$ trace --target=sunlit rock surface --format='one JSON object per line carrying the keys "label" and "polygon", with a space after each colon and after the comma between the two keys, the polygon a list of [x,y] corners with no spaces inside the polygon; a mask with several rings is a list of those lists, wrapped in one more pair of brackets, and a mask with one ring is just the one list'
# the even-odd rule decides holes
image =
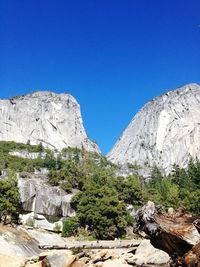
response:
{"label": "sunlit rock surface", "polygon": [[197,84],[189,84],[187,85],[172,91],[170,91],[148,102],[135,116],[123,133],[108,155],[108,159],[115,163],[125,164],[130,163],[148,167],[156,165],[160,167],[165,174],[172,170],[174,164],[178,164],[182,167],[186,167],[191,157],[194,158],[200,158],[200,86]]}
{"label": "sunlit rock surface", "polygon": [[63,190],[57,187],[51,186],[47,183],[47,179],[45,175],[32,175],[28,178],[22,178],[18,177],[18,184],[23,210],[29,212],[33,212],[37,214],[41,214],[51,216],[55,216],[70,217],[75,215],[74,210],[70,207],[70,202],[74,194],[70,193],[70,195]]}
{"label": "sunlit rock surface", "polygon": [[89,140],[84,128],[80,111],[80,107],[76,100],[70,94],[58,94],[46,91],[41,91],[30,94],[17,97],[8,100],[0,99],[0,140],[11,141],[34,144],[42,143],[44,147],[61,150],[63,148],[68,146],[81,148],[82,147],[89,151],[100,152],[98,146],[93,142]]}

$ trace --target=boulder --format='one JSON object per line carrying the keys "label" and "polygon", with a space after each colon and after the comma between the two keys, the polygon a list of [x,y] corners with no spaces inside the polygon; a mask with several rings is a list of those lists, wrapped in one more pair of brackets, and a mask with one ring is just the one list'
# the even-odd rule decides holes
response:
{"label": "boulder", "polygon": [[135,255],[131,255],[127,257],[126,258],[126,259],[128,263],[140,266],[147,265],[153,265],[158,266],[156,265],[163,266],[167,266],[169,263],[170,259],[169,255],[165,252],[155,248],[152,246],[149,240],[143,240],[140,244],[138,248],[136,250]]}
{"label": "boulder", "polygon": [[53,255],[49,255],[42,261],[48,265],[46,266],[53,267],[70,267],[72,264],[76,259],[77,258],[73,255],[69,256],[68,254],[51,254]]}
{"label": "boulder", "polygon": [[18,181],[18,185],[20,193],[21,203],[22,201],[23,210],[29,212],[33,212],[36,214],[41,214],[51,216],[56,216],[71,217],[75,215],[75,211],[70,207],[70,202],[75,192],[68,194],[63,190],[58,187],[48,185],[48,177],[45,175],[39,175],[31,174],[29,178],[21,178],[19,177]]}

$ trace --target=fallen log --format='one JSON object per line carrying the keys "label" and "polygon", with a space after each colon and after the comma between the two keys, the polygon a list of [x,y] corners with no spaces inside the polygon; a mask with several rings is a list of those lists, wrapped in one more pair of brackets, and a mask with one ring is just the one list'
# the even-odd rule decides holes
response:
{"label": "fallen log", "polygon": [[56,250],[63,250],[82,249],[112,249],[131,248],[136,248],[139,246],[140,242],[141,241],[125,241],[127,240],[120,241],[116,240],[118,241],[103,241],[87,242],[89,241],[83,242],[76,242],[72,244],[67,244],[63,246],[55,245],[39,245],[39,248],[45,250],[51,250],[55,249]]}
{"label": "fallen log", "polygon": [[136,219],[137,223],[137,227],[139,231],[144,231],[150,239],[153,246],[159,249],[163,250],[173,257],[182,256],[186,253],[191,250],[193,246],[200,242],[200,235],[199,231],[200,221],[200,217],[193,217],[189,214],[186,213],[184,209],[179,209],[178,213],[168,214],[164,214],[157,212],[156,208],[153,202],[149,201],[146,205],[137,212]]}

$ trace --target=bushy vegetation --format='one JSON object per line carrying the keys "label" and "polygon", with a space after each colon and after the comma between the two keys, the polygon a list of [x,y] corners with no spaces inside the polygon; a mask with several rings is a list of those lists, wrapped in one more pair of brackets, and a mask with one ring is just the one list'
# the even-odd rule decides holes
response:
{"label": "bushy vegetation", "polygon": [[20,196],[17,184],[16,174],[12,171],[10,171],[7,178],[3,180],[0,180],[0,219],[3,223],[7,223],[7,219],[10,223],[10,221],[17,222],[20,209]]}
{"label": "bushy vegetation", "polygon": [[138,177],[137,175],[131,175],[127,178],[121,177],[116,177],[112,169],[106,168],[94,168],[92,175],[85,180],[80,192],[74,197],[71,204],[76,211],[75,221],[76,221],[75,233],[77,233],[79,227],[84,228],[97,238],[110,239],[117,237],[121,237],[124,235],[126,227],[133,224],[133,220],[126,209],[126,204],[132,204],[135,208],[139,208],[149,200],[153,201],[160,206],[164,212],[170,207],[176,209],[181,206],[185,207],[187,211],[195,215],[200,214],[200,178],[200,162],[191,160],[188,166],[188,169],[182,169],[175,165],[172,175],[164,176],[156,166],[152,172],[152,179],[148,182],[143,181],[142,177]]}
{"label": "bushy vegetation", "polygon": [[[66,191],[76,188],[80,191],[73,197],[71,205],[76,210],[76,217],[65,221],[63,232],[63,236],[69,236],[72,234],[79,234],[80,230],[87,232],[88,236],[97,238],[98,239],[111,239],[125,235],[125,230],[127,226],[132,224],[133,221],[128,212],[126,207],[126,203],[133,203],[138,199],[141,204],[143,195],[141,185],[137,177],[131,177],[126,181],[124,178],[115,176],[116,167],[99,154],[84,151],[77,151],[78,155],[75,153],[67,160],[60,170],[50,172],[50,183],[59,186],[64,189],[63,185],[68,187]],[[132,193],[133,199],[127,196],[131,186],[136,191]],[[138,195],[140,191],[142,195]]]}
{"label": "bushy vegetation", "polygon": [[[65,221],[62,236],[80,235],[80,233],[88,237],[103,239],[112,239],[116,237],[123,237],[127,226],[133,225],[133,219],[130,215],[127,209],[127,205],[131,205],[136,209],[142,206],[148,200],[152,200],[157,204],[162,205],[165,210],[170,207],[177,208],[183,205],[187,210],[195,215],[200,213],[200,162],[191,160],[187,169],[182,169],[175,165],[172,175],[164,176],[156,166],[152,172],[152,179],[148,182],[137,175],[131,175],[126,178],[116,176],[116,171],[118,167],[111,163],[104,157],[96,153],[84,151],[86,149],[70,148],[66,148],[59,152],[53,152],[43,148],[41,144],[37,146],[32,146],[29,144],[18,144],[14,142],[0,142],[0,171],[4,170],[8,170],[8,178],[0,181],[0,216],[2,220],[6,220],[10,215],[15,221],[20,210],[20,201],[16,178],[16,172],[32,172],[36,169],[45,168],[49,169],[49,184],[60,187],[68,193],[77,191],[76,195],[73,197],[71,205],[76,211],[76,216]],[[9,154],[10,151],[22,151],[39,152],[39,157],[35,159],[20,158]],[[129,168],[137,170],[136,165],[129,165]]]}
{"label": "bushy vegetation", "polygon": [[186,210],[194,215],[200,215],[200,164],[199,160],[193,160],[191,159],[186,169],[181,168],[175,165],[173,171],[170,175],[166,176],[162,175],[158,168],[154,168],[152,175],[152,179],[145,187],[147,194],[148,198],[158,204],[160,204],[166,209],[169,207],[177,208],[181,206],[186,208]]}
{"label": "bushy vegetation", "polygon": [[78,230],[79,224],[77,217],[71,217],[73,218],[69,218],[66,220],[65,221],[63,226],[62,235],[65,237],[75,236],[76,235]]}
{"label": "bushy vegetation", "polygon": [[49,157],[50,154],[53,153],[48,150],[44,150],[43,146],[41,144],[37,145],[24,144],[20,143],[1,141],[0,142],[0,170],[8,169],[21,172],[22,171],[32,172],[35,168],[38,169],[43,167],[47,167],[44,165],[47,165],[49,158],[43,159],[41,156],[36,159],[21,158],[10,154],[9,152],[16,151],[26,151],[30,153],[35,152],[40,154],[41,153],[45,151]]}
{"label": "bushy vegetation", "polygon": [[44,149],[41,143],[38,145],[30,145],[30,142],[27,142],[27,144],[21,143],[17,143],[13,141],[0,141],[0,151],[6,153],[7,153],[14,150],[15,151],[25,150],[29,152],[40,152],[44,151]]}
{"label": "bushy vegetation", "polygon": [[94,181],[90,180],[84,187],[83,191],[76,195],[73,200],[72,204],[76,210],[76,216],[79,223],[79,227],[86,228],[87,226],[89,231],[98,239],[112,239],[115,237],[122,237],[125,233],[125,228],[131,221],[128,214],[125,203],[119,199],[116,189],[112,188],[111,184]]}

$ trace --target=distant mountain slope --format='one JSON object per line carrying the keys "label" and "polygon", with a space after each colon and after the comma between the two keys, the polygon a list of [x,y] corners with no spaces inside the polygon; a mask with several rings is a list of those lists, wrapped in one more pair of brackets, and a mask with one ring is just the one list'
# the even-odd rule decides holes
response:
{"label": "distant mountain slope", "polygon": [[197,84],[189,84],[187,85],[162,95],[148,102],[135,116],[123,133],[108,155],[108,159],[115,163],[128,163],[137,164],[143,166],[149,166],[158,165],[163,171],[167,173],[172,170],[173,163],[185,168],[191,158],[200,158],[200,86]]}
{"label": "distant mountain slope", "polygon": [[30,94],[17,97],[8,100],[0,99],[0,140],[20,142],[25,143],[29,142],[32,144],[38,144],[41,142],[47,148],[60,150],[65,147],[76,147],[80,148],[83,146],[86,150],[100,152],[99,148],[96,144],[89,140],[84,129],[79,105],[75,99],[70,94],[58,94],[46,91],[41,91]]}

